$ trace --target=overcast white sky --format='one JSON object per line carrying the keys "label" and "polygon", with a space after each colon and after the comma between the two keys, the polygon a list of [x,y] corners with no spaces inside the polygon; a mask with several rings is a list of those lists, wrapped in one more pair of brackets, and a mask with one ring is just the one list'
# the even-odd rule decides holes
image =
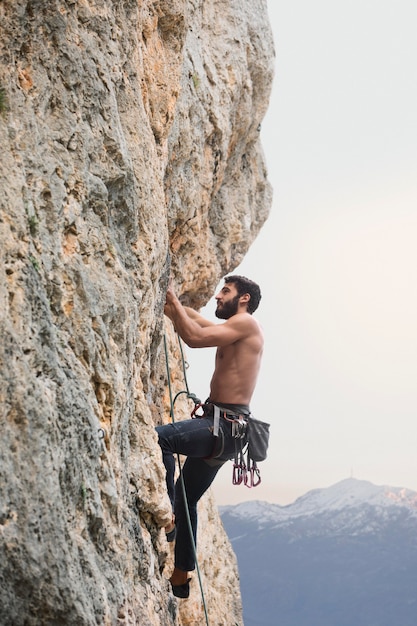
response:
{"label": "overcast white sky", "polygon": [[[261,132],[275,198],[271,216],[237,272],[258,281],[264,296],[257,315],[267,336],[264,362],[252,407],[255,416],[272,424],[269,459],[261,464],[263,482],[256,490],[231,486],[231,464],[226,464],[217,477],[214,488],[219,505],[255,499],[286,504],[313,488],[325,487],[351,475],[380,484],[408,487],[417,491],[417,140],[417,2],[409,0],[352,0],[348,3],[331,0],[295,0],[268,2],[276,46],[276,73],[271,104]],[[212,351],[188,351],[190,386],[201,397],[206,395],[214,358]],[[212,300],[203,312],[209,317],[215,306]]]}

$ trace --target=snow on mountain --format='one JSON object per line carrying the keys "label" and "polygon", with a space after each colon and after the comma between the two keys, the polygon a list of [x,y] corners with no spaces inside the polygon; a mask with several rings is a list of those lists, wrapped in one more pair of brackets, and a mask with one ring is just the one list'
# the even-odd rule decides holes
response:
{"label": "snow on mountain", "polygon": [[257,521],[259,528],[276,524],[290,523],[296,519],[322,516],[332,518],[340,523],[342,514],[349,517],[350,522],[361,522],[365,509],[368,513],[371,509],[377,512],[380,517],[395,516],[401,514],[417,518],[417,492],[402,488],[375,485],[367,481],[349,478],[327,488],[313,490],[298,498],[294,503],[284,506],[258,501],[247,502],[236,505],[219,507],[222,515],[226,514],[248,521]]}
{"label": "snow on mountain", "polygon": [[350,478],[342,481],[326,489],[318,489],[310,492],[296,500],[293,506],[293,513],[301,513],[304,515],[310,512],[315,513],[320,511],[339,510],[348,507],[355,507],[365,504],[382,507],[396,505],[408,508],[417,515],[417,493],[403,488],[396,488],[384,486],[377,486],[367,481]]}

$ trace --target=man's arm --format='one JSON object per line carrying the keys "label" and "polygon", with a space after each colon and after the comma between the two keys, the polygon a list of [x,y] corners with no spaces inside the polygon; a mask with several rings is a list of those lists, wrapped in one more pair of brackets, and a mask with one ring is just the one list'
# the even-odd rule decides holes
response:
{"label": "man's arm", "polygon": [[[178,333],[188,346],[192,348],[201,347],[217,347],[229,345],[249,335],[253,330],[253,324],[256,324],[249,314],[236,315],[231,318],[222,324],[214,324],[209,322],[208,325],[202,326],[188,315],[188,311],[179,301],[171,287],[169,287],[167,293],[165,309],[165,313],[172,321]],[[195,314],[200,318],[204,320],[199,314]]]}
{"label": "man's arm", "polygon": [[184,306],[184,309],[190,319],[197,323],[200,327],[215,326],[215,324],[202,316],[192,308]]}

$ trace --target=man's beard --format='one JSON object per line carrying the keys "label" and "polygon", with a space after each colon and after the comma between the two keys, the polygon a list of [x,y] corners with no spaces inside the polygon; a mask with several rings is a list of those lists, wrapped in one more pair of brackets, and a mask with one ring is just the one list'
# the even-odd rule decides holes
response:
{"label": "man's beard", "polygon": [[216,309],[215,314],[217,318],[227,320],[238,312],[239,298],[241,297],[238,295],[231,300],[225,303],[219,308],[219,304]]}

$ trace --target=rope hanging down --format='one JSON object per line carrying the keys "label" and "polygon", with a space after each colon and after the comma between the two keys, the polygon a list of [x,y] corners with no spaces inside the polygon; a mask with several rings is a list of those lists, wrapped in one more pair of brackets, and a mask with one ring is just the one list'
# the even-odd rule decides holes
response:
{"label": "rope hanging down", "polygon": [[[185,394],[197,405],[201,403],[195,394],[190,393],[186,373],[186,365],[180,337],[177,334],[180,349],[184,380],[186,389],[178,392],[173,399],[170,374],[169,359],[166,337],[164,332],[164,345],[166,365],[170,403],[170,415],[173,423],[175,423],[175,419],[174,406],[175,402],[180,395]],[[209,623],[207,610],[201,576],[200,570],[197,557],[196,545],[194,540],[191,521],[189,513],[187,496],[185,486],[180,458],[180,456],[177,452],[177,458],[179,470],[179,478],[185,504],[185,509],[188,527],[191,539],[200,589],[206,625],[210,626]]]}

